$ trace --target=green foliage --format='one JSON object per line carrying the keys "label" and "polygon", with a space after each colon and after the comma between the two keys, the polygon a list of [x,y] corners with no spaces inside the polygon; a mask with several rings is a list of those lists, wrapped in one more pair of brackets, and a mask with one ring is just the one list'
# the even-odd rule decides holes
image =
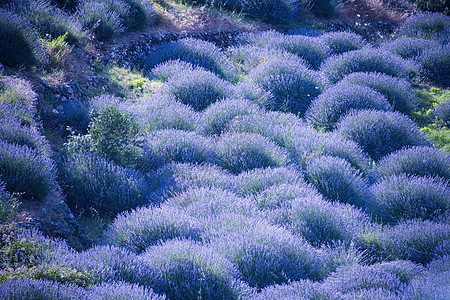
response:
{"label": "green foliage", "polygon": [[108,105],[95,113],[89,126],[89,133],[91,134],[93,149],[106,154],[107,158],[120,165],[127,166],[134,166],[141,154],[141,150],[137,139],[139,131],[139,127],[135,120],[123,113],[115,106],[111,105]]}
{"label": "green foliage", "polygon": [[5,187],[3,183],[0,181],[0,224],[5,223],[15,216],[19,207],[20,203],[17,198],[12,195],[6,191],[5,192]]}
{"label": "green foliage", "polygon": [[28,277],[34,279],[47,279],[52,281],[59,282],[65,284],[71,283],[83,287],[87,287],[93,284],[98,283],[98,279],[92,274],[87,271],[80,271],[76,269],[64,266],[44,266],[46,265],[31,269]]}
{"label": "green foliage", "polygon": [[71,54],[73,47],[68,44],[67,40],[68,36],[68,32],[67,32],[63,35],[58,37],[47,42],[47,48],[49,52],[50,56],[50,60],[51,66],[56,68],[61,67],[62,67],[69,56]]}
{"label": "green foliage", "polygon": [[448,0],[414,0],[412,1],[419,10],[422,11],[440,12],[444,13],[448,15],[450,14],[450,1]]}

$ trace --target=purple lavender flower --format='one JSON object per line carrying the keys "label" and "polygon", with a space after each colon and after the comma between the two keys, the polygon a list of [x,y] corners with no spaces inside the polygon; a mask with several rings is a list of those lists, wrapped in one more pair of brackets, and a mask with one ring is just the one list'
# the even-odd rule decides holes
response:
{"label": "purple lavender flower", "polygon": [[318,39],[322,41],[327,44],[330,49],[331,54],[341,54],[348,51],[359,50],[367,46],[367,42],[359,35],[351,32],[347,32],[341,31],[343,32],[331,32],[321,35]]}

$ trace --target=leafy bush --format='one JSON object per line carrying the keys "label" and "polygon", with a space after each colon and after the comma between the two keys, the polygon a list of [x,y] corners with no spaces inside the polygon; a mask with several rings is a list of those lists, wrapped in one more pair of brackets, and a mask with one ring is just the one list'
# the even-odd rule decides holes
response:
{"label": "leafy bush", "polygon": [[131,104],[126,108],[138,123],[142,131],[149,132],[165,129],[176,129],[188,131],[194,131],[196,127],[199,116],[190,106],[177,102],[172,96],[154,95],[153,97],[143,100],[136,104]]}
{"label": "leafy bush", "polygon": [[439,42],[447,45],[450,41],[449,35],[450,31],[450,17],[445,15],[441,13],[432,13],[428,12],[426,13],[417,14],[408,18],[399,28],[396,34],[397,37],[404,36],[414,38],[421,38],[429,40],[435,40]]}
{"label": "leafy bush", "polygon": [[91,137],[92,145],[94,150],[104,153],[108,159],[119,165],[128,166],[135,166],[140,158],[141,150],[139,147],[139,142],[137,141],[139,129],[137,122],[129,116],[121,112],[117,106],[110,105],[106,105],[98,109],[92,114],[89,126],[89,133]]}
{"label": "leafy bush", "polygon": [[150,246],[155,245],[174,238],[183,238],[199,240],[202,229],[200,224],[193,218],[176,209],[165,206],[160,208],[139,208],[130,212],[126,212],[119,215],[115,219],[110,225],[105,235],[108,242],[120,247],[123,247],[135,253],[140,253]]}
{"label": "leafy bush", "polygon": [[191,241],[173,240],[158,246],[150,247],[142,256],[143,260],[153,266],[151,284],[155,292],[165,294],[171,299],[202,299],[239,299],[249,292],[243,283],[238,280],[239,276],[239,272],[234,265],[217,253],[207,247],[199,245]]}
{"label": "leafy bush", "polygon": [[17,193],[23,193],[25,198],[38,199],[45,197],[52,189],[56,187],[55,177],[55,164],[50,158],[41,154],[37,151],[32,149],[25,145],[10,144],[0,139],[0,171],[1,177],[9,191]]}
{"label": "leafy bush", "polygon": [[291,159],[299,166],[304,169],[309,161],[316,156],[323,155],[342,158],[348,161],[352,167],[364,172],[370,167],[370,161],[368,157],[358,145],[354,142],[343,138],[337,135],[327,135],[327,136],[316,134],[310,134],[305,136],[288,136],[286,142]]}
{"label": "leafy bush", "polygon": [[235,134],[226,134],[222,135],[215,146],[215,150],[219,161],[218,164],[234,174],[238,174],[242,172],[256,168],[279,167],[285,166],[290,161],[285,150],[279,147],[269,140],[258,134],[237,133]]}
{"label": "leafy bush", "polygon": [[49,145],[44,136],[41,135],[35,127],[24,126],[16,119],[12,119],[6,118],[4,119],[0,119],[0,139],[9,143],[18,145],[22,146],[26,146],[31,149],[44,156],[49,157],[51,156],[51,150]]}
{"label": "leafy bush", "polygon": [[341,31],[343,32],[331,32],[321,35],[317,38],[327,44],[330,49],[331,54],[335,54],[338,55],[346,52],[355,50],[359,50],[367,46],[367,42],[359,35],[351,32],[347,32]]}
{"label": "leafy bush", "polygon": [[253,287],[262,288],[274,284],[285,283],[306,278],[319,279],[327,271],[323,269],[325,259],[323,253],[314,249],[302,239],[295,236],[285,229],[271,225],[264,221],[238,218],[237,216],[228,215],[214,221],[217,228],[212,235],[211,246],[237,266],[242,275],[243,280]]}
{"label": "leafy bush", "polygon": [[295,169],[286,167],[274,168],[269,168],[262,169],[255,169],[240,173],[236,178],[235,183],[236,181],[236,192],[240,195],[246,196],[258,193],[265,190],[277,185],[284,183],[300,184],[304,182],[302,174]]}
{"label": "leafy bush", "polygon": [[18,279],[0,283],[0,297],[5,300],[14,299],[33,300],[31,299],[54,300],[70,300],[87,299],[86,293],[84,289],[75,285],[65,285],[55,282],[47,280]]}
{"label": "leafy bush", "polygon": [[356,72],[376,72],[386,74],[391,76],[405,79],[409,79],[410,75],[408,68],[408,63],[400,57],[390,52],[384,51],[380,49],[365,49],[361,50],[358,50],[346,52],[340,55],[331,57],[322,64],[321,69],[324,74],[331,82],[336,83],[347,75]]}
{"label": "leafy bush", "polygon": [[376,164],[371,175],[376,180],[393,175],[405,174],[410,175],[425,176],[440,177],[445,180],[450,180],[450,156],[448,153],[429,147],[412,147],[397,151],[385,157]]}
{"label": "leafy bush", "polygon": [[183,73],[190,72],[200,69],[204,69],[202,67],[196,66],[188,62],[178,59],[175,60],[170,60],[162,62],[154,67],[150,71],[150,75],[153,80],[157,80],[165,82],[175,75]]}
{"label": "leafy bush", "polygon": [[338,84],[328,89],[313,100],[305,116],[311,125],[317,129],[321,129],[326,131],[333,130],[339,119],[352,110],[369,109],[385,111],[390,111],[392,107],[386,98],[381,94],[368,87],[351,84],[341,83],[343,84]]}
{"label": "leafy bush", "polygon": [[400,259],[409,260],[416,263],[425,264],[430,262],[436,258],[450,253],[449,243],[450,235],[450,225],[443,223],[437,223],[426,220],[410,220],[391,227],[385,226],[383,230],[378,232],[370,233],[361,236],[360,241],[363,248],[372,249],[372,255],[380,259],[387,259],[391,260]]}
{"label": "leafy bush", "polygon": [[216,187],[203,187],[199,188],[192,188],[181,194],[167,200],[168,205],[173,206],[194,217],[200,219],[208,219],[222,215],[231,213],[236,214],[241,214],[247,216],[255,216],[257,212],[256,208],[252,202],[248,199],[237,196],[235,193]]}
{"label": "leafy bush", "polygon": [[5,190],[5,186],[3,182],[0,181],[0,224],[5,223],[15,216],[19,207],[20,203],[16,198]]}
{"label": "leafy bush", "polygon": [[300,116],[304,114],[310,103],[313,99],[323,91],[324,87],[324,82],[318,73],[308,69],[301,63],[293,61],[279,60],[275,59],[269,61],[263,65],[257,67],[248,74],[248,80],[255,83],[271,93],[275,99],[270,108],[274,110],[282,110],[289,111]]}
{"label": "leafy bush", "polygon": [[410,37],[401,37],[395,40],[382,44],[380,47],[383,49],[393,53],[400,56],[405,59],[411,59],[415,60],[426,50],[430,48],[435,48],[439,46],[439,43],[436,41],[428,40],[420,38]]}
{"label": "leafy bush", "polygon": [[441,215],[446,213],[450,203],[450,190],[445,181],[428,177],[424,177],[408,176],[403,174],[386,177],[376,184],[370,187],[374,196],[373,202],[369,207],[369,211],[375,216],[387,223],[396,223],[401,220],[410,219],[434,219]]}
{"label": "leafy bush", "polygon": [[56,7],[52,6],[50,0],[33,0],[28,2],[23,6],[17,6],[16,11],[28,20],[36,29],[42,38],[48,38],[55,39],[67,33],[66,41],[73,45],[81,42],[86,36],[82,26],[74,16],[67,13]]}
{"label": "leafy bush", "polygon": [[226,99],[212,104],[208,108],[203,111],[201,117],[199,121],[199,131],[204,135],[219,135],[224,132],[225,129],[231,120],[237,116],[243,115],[254,114],[261,112],[261,110],[259,106],[253,102],[243,99]]}
{"label": "leafy bush", "polygon": [[327,198],[331,200],[355,205],[359,207],[365,207],[368,201],[370,201],[371,195],[368,191],[369,187],[368,182],[362,176],[361,172],[353,167],[344,159],[338,157],[324,156],[321,155],[314,158],[307,164],[305,172],[305,179],[316,187],[319,192]]}
{"label": "leafy bush", "polygon": [[112,283],[104,283],[90,286],[88,289],[88,299],[97,299],[108,300],[106,299],[125,300],[137,299],[144,300],[165,300],[167,297],[156,294],[150,289],[137,285],[127,283],[123,282],[116,282]]}
{"label": "leafy bush", "polygon": [[151,195],[147,185],[145,176],[131,168],[126,168],[115,165],[96,153],[82,153],[70,155],[64,163],[62,173],[63,186],[67,197],[67,201],[70,208],[78,212],[82,212],[87,209],[93,208],[98,211],[101,215],[114,215],[123,211],[151,202]]}
{"label": "leafy bush", "polygon": [[356,72],[344,77],[339,83],[355,84],[359,85],[366,86],[384,95],[389,102],[393,107],[393,109],[405,114],[411,114],[417,105],[417,100],[410,83],[403,79],[379,73]]}
{"label": "leafy bush", "polygon": [[183,39],[171,42],[159,44],[154,49],[147,57],[145,61],[146,67],[149,70],[161,63],[170,60],[179,60],[191,63],[191,64],[202,67],[216,74],[223,79],[232,80],[236,75],[236,70],[234,66],[219,49],[212,43],[192,38]]}
{"label": "leafy bush", "polygon": [[0,47],[0,63],[6,66],[13,67],[18,67],[22,65],[29,67],[45,62],[47,59],[45,50],[36,31],[30,23],[24,18],[0,8],[0,40],[2,40]]}
{"label": "leafy bush", "polygon": [[222,5],[226,8],[233,11],[238,11],[250,18],[263,21],[273,25],[282,24],[287,24],[292,21],[295,15],[296,9],[295,5],[293,1],[283,0],[279,1],[275,0],[243,0],[239,1],[233,0],[220,0],[218,5]]}
{"label": "leafy bush", "polygon": [[388,112],[365,110],[361,110],[349,114],[338,123],[337,128],[337,132],[345,138],[349,139],[355,142],[376,161],[387,155],[404,147],[411,146],[430,146],[430,142],[428,141],[423,133],[419,131],[418,127],[406,116],[396,112]]}
{"label": "leafy bush", "polygon": [[450,55],[449,57],[450,50],[450,45],[445,46],[432,48],[425,50],[418,59],[420,63],[421,67],[421,74],[425,79],[425,80],[437,85],[444,87],[450,87]]}
{"label": "leafy bush", "polygon": [[206,137],[201,136],[194,132],[188,132],[180,130],[170,129],[156,131],[148,136],[146,138],[144,146],[144,161],[152,162],[156,160],[156,163],[182,162],[183,163],[201,163],[205,162],[214,163],[217,161],[217,156],[213,147],[212,140]]}
{"label": "leafy bush", "polygon": [[124,32],[123,22],[118,13],[111,10],[110,6],[105,2],[97,1],[91,1],[83,0],[77,7],[76,17],[84,27],[94,33],[96,38],[101,41],[108,41]]}
{"label": "leafy bush", "polygon": [[232,92],[231,84],[221,79],[209,71],[197,70],[185,73],[181,73],[170,78],[166,84],[158,91],[164,95],[174,96],[175,100],[187,105],[190,105],[194,110],[199,111],[206,109],[211,104],[217,101],[225,98],[231,96]]}

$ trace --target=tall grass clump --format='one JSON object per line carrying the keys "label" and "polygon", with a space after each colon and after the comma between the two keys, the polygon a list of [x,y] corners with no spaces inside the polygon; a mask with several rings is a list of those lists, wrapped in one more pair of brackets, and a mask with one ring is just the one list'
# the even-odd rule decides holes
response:
{"label": "tall grass clump", "polygon": [[288,229],[295,234],[303,238],[311,244],[317,247],[324,245],[332,245],[339,242],[348,242],[357,237],[363,232],[366,225],[369,221],[368,216],[358,209],[350,205],[338,203],[332,203],[319,196],[312,197],[296,198],[272,213],[268,218],[274,223],[279,224]]}
{"label": "tall grass clump", "polygon": [[362,235],[361,239],[363,248],[372,249],[374,256],[380,259],[386,259],[393,260],[398,259],[409,260],[416,263],[425,264],[430,262],[436,258],[450,254],[450,225],[443,222],[438,223],[427,220],[409,220],[390,227],[386,225],[382,231],[366,235]]}
{"label": "tall grass clump", "polygon": [[371,186],[371,191],[373,195],[373,203],[369,203],[368,207],[371,214],[385,223],[397,223],[402,220],[413,219],[435,219],[442,215],[446,214],[450,204],[450,190],[446,182],[437,178],[425,177],[409,176],[403,174],[399,175],[394,175],[384,178],[376,184]]}
{"label": "tall grass clump", "polygon": [[445,46],[432,48],[426,50],[422,53],[418,59],[420,63],[421,69],[421,74],[425,80],[439,86],[446,87],[450,87],[450,48],[450,44]]}
{"label": "tall grass clump", "polygon": [[272,60],[262,65],[257,67],[248,74],[248,80],[255,83],[271,93],[275,99],[269,109],[276,110],[288,111],[301,116],[304,114],[313,99],[317,96],[324,90],[325,84],[320,74],[307,68],[306,66],[299,62],[282,60]]}
{"label": "tall grass clump", "polygon": [[141,253],[150,246],[155,245],[174,238],[183,238],[195,240],[201,240],[200,236],[202,231],[201,224],[193,218],[176,209],[165,206],[158,208],[140,208],[118,215],[110,225],[105,235],[108,242],[114,245],[125,248],[137,254]]}
{"label": "tall grass clump", "polygon": [[240,299],[250,292],[247,286],[239,280],[240,275],[235,265],[208,247],[200,245],[192,241],[175,239],[167,242],[161,245],[151,247],[141,256],[144,261],[152,266],[151,282],[151,286],[155,292],[165,295],[171,299],[215,299]]}
{"label": "tall grass clump", "polygon": [[123,211],[131,209],[140,205],[149,204],[151,195],[147,185],[145,176],[131,168],[121,167],[107,160],[99,154],[91,153],[81,153],[69,155],[64,163],[61,177],[68,204],[74,211],[81,212],[93,208],[102,215],[114,215]]}
{"label": "tall grass clump", "polygon": [[308,110],[305,115],[305,117],[312,126],[317,129],[326,131],[333,130],[339,119],[352,110],[371,109],[376,110],[387,111],[392,110],[392,107],[386,98],[381,94],[368,87],[345,83],[343,84],[338,84],[328,89],[313,100]]}
{"label": "tall grass clump", "polygon": [[430,48],[435,48],[439,46],[439,42],[420,38],[412,37],[402,37],[380,45],[381,48],[388,51],[400,56],[405,59],[411,59],[415,60],[426,50]]}
{"label": "tall grass clump", "polygon": [[147,56],[145,61],[146,69],[150,70],[151,69],[159,64],[169,60],[178,60],[188,62],[194,65],[199,66],[214,73],[223,79],[229,80],[233,80],[236,75],[236,70],[233,64],[221,51],[221,50],[212,43],[194,38],[187,38],[179,40],[160,44],[154,48],[152,52]]}
{"label": "tall grass clump", "polygon": [[212,141],[210,138],[204,137],[194,132],[189,132],[181,130],[169,129],[165,130],[159,130],[149,134],[145,139],[144,146],[144,161],[155,161],[160,164],[173,162],[190,163],[215,163],[217,160],[217,156],[213,147]]}
{"label": "tall grass clump", "polygon": [[134,118],[143,132],[150,132],[165,129],[175,129],[189,131],[194,131],[197,125],[199,114],[193,110],[190,106],[184,104],[177,101],[172,96],[154,95],[151,97],[143,100],[135,104],[129,105],[126,109]]}
{"label": "tall grass clump", "polygon": [[403,174],[421,176],[439,177],[447,181],[450,181],[450,155],[447,153],[431,147],[420,146],[403,149],[395,152],[381,159],[374,168],[371,175],[376,180],[393,175],[398,175]]}
{"label": "tall grass clump", "polygon": [[29,21],[22,17],[8,11],[0,8],[0,39],[2,42],[0,45],[0,63],[9,67],[17,67],[22,66],[31,67],[39,63],[44,63],[47,59],[47,55],[38,34]]}
{"label": "tall grass clump", "polygon": [[397,112],[388,112],[368,110],[363,110],[350,113],[337,124],[337,132],[345,138],[355,142],[373,159],[377,161],[387,155],[404,147],[413,146],[429,146],[431,145],[422,132],[418,128],[408,117]]}
{"label": "tall grass clump", "polygon": [[46,196],[52,189],[56,187],[56,176],[55,172],[56,166],[52,159],[25,145],[11,144],[0,139],[0,170],[1,178],[4,182],[8,191],[18,193],[23,193],[25,198],[40,199]]}
{"label": "tall grass clump", "polygon": [[[280,227],[268,224],[266,221],[240,218],[235,215],[229,215],[220,218],[212,227],[218,228],[212,234],[210,245],[237,266],[242,275],[242,279],[252,287],[260,289],[270,285],[285,283],[307,278],[317,280],[327,271],[323,269],[325,258],[324,253],[314,249],[304,240],[295,236],[287,230]],[[227,230],[227,226],[232,227]]]}
{"label": "tall grass clump", "polygon": [[347,75],[356,72],[376,72],[409,80],[410,74],[407,62],[398,56],[389,52],[378,49],[365,49],[346,52],[340,55],[330,57],[321,65],[321,69],[324,74],[331,82],[336,83]]}
{"label": "tall grass clump", "polygon": [[246,196],[253,195],[277,185],[284,183],[302,183],[304,182],[302,174],[294,168],[286,167],[282,167],[276,168],[255,169],[247,171],[241,173],[236,177],[235,184],[235,191],[240,195]]}
{"label": "tall grass clump", "polygon": [[110,6],[106,2],[96,1],[89,1],[81,1],[77,7],[76,17],[83,26],[83,27],[92,32],[99,41],[108,41],[124,32],[124,28],[123,21],[118,13],[112,10]]}
{"label": "tall grass clump", "polygon": [[133,284],[118,281],[118,282],[107,283],[105,282],[100,284],[92,285],[87,289],[88,299],[104,299],[127,300],[133,299],[148,300],[164,300],[167,298],[165,296],[154,293],[152,289]]}
{"label": "tall grass clump", "polygon": [[420,38],[430,40],[435,40],[443,44],[448,44],[450,41],[450,17],[445,15],[441,13],[433,13],[427,12],[412,16],[405,21],[399,28],[396,34],[399,37],[404,36],[414,38]]}
{"label": "tall grass clump", "polygon": [[55,39],[66,34],[67,32],[66,40],[70,45],[78,44],[86,37],[86,33],[78,20],[73,16],[52,5],[50,0],[33,0],[26,3],[26,5],[20,5],[14,8],[17,12],[28,20],[36,29],[42,38],[48,38]]}
{"label": "tall grass clump", "polygon": [[327,44],[330,49],[331,54],[338,55],[349,51],[358,50],[362,49],[368,45],[366,41],[359,35],[355,33],[341,31],[343,32],[330,32],[322,35],[317,38]]}
{"label": "tall grass clump", "polygon": [[175,100],[190,106],[197,111],[201,111],[207,108],[211,104],[215,102],[231,96],[232,94],[232,88],[231,84],[221,79],[211,72],[202,70],[195,70],[190,72],[182,73],[173,76],[168,81],[168,82],[158,91],[164,95],[174,96]]}
{"label": "tall grass clump", "polygon": [[52,299],[59,300],[72,300],[87,299],[87,292],[82,288],[73,284],[63,284],[48,280],[33,280],[26,278],[21,279],[16,279],[0,283],[0,295],[1,299],[10,300],[17,299],[21,299],[25,300],[30,299],[37,299],[48,300]]}
{"label": "tall grass clump", "polygon": [[361,172],[353,167],[344,159],[338,157],[324,156],[316,156],[307,164],[305,172],[305,179],[316,187],[319,192],[327,198],[333,201],[335,201],[352,204],[359,207],[366,207],[366,205],[371,199],[371,195],[369,191],[369,185],[366,179],[362,177]]}
{"label": "tall grass clump", "polygon": [[175,207],[192,216],[201,220],[213,218],[221,215],[230,213],[248,216],[254,216],[258,214],[255,206],[249,199],[241,197],[230,191],[217,187],[202,187],[200,188],[192,188],[183,193],[169,199],[168,199],[166,203],[171,206]]}
{"label": "tall grass clump", "polygon": [[281,167],[285,166],[290,162],[286,151],[275,144],[266,138],[258,134],[236,133],[234,134],[226,134],[222,135],[215,146],[215,150],[218,158],[218,164],[229,171],[234,174],[238,174],[245,171],[257,168],[277,167]]}
{"label": "tall grass clump", "polygon": [[211,104],[208,108],[203,111],[199,121],[199,127],[198,131],[204,135],[219,135],[223,133],[229,123],[237,116],[261,113],[262,110],[257,104],[249,100],[243,99],[227,99]]}
{"label": "tall grass clump", "polygon": [[408,81],[402,79],[379,73],[356,72],[344,77],[339,83],[353,84],[366,86],[384,95],[395,110],[405,114],[411,114],[417,105],[417,101],[411,85]]}

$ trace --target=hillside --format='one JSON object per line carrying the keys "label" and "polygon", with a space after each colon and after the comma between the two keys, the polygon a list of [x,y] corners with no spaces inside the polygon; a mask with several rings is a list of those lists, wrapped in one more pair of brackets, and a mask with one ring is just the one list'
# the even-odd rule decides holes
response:
{"label": "hillside", "polygon": [[350,0],[342,1],[320,0],[14,0],[0,2],[0,299],[154,299],[442,299],[450,296],[450,219],[450,20],[447,0]]}

